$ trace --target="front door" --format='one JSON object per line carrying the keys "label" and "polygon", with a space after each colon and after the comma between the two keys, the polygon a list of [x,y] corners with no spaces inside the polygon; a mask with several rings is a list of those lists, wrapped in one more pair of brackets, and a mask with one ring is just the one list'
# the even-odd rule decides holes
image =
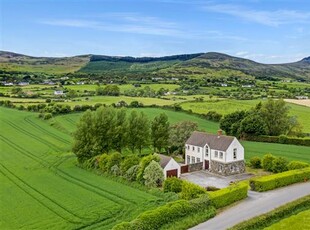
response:
{"label": "front door", "polygon": [[208,170],[209,168],[209,161],[207,160],[205,160],[205,170]]}

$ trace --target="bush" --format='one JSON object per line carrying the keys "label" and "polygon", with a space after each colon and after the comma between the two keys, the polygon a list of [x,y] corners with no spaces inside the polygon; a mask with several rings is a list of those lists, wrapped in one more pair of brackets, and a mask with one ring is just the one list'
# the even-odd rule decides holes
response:
{"label": "bush", "polygon": [[266,171],[270,171],[271,173],[273,166],[273,162],[275,158],[272,154],[267,154],[265,155],[264,156],[262,162],[262,168]]}
{"label": "bush", "polygon": [[260,158],[258,157],[252,157],[250,160],[250,164],[251,168],[257,169],[262,168],[262,163]]}
{"label": "bush", "polygon": [[224,207],[247,197],[248,188],[248,184],[244,182],[238,182],[240,183],[235,183],[226,188],[221,189],[217,191],[212,192],[208,192],[210,199],[215,207],[218,208]]}
{"label": "bush", "polygon": [[106,165],[107,169],[110,169],[115,165],[119,166],[122,158],[121,154],[116,152],[117,153],[113,153],[109,155],[108,156]]}
{"label": "bush", "polygon": [[162,169],[160,165],[156,161],[152,160],[150,164],[146,167],[143,174],[143,178],[145,179],[145,185],[148,187],[157,187],[161,186],[164,180],[164,174]]}
{"label": "bush", "polygon": [[138,168],[139,170],[139,165],[134,165],[136,166],[133,166],[127,170],[125,174],[125,178],[129,181],[135,181],[137,176]]}
{"label": "bush", "polygon": [[282,206],[272,211],[245,221],[230,228],[230,230],[254,230],[263,229],[277,222],[282,219],[286,218],[290,216],[305,210],[308,210],[310,207],[310,196],[307,196]]}
{"label": "bush", "polygon": [[108,171],[107,164],[109,156],[108,154],[102,154],[99,158],[98,160],[99,168],[104,172]]}
{"label": "bush", "polygon": [[143,157],[140,162],[139,167],[137,174],[137,181],[142,182],[144,182],[144,180],[143,176],[145,168],[149,165],[152,160],[157,161],[155,162],[159,162],[160,161],[159,156],[155,155],[149,155],[144,157]]}
{"label": "bush", "polygon": [[274,159],[272,163],[272,172],[276,173],[283,172],[288,170],[287,168],[288,162],[285,158],[281,157],[278,157]]}
{"label": "bush", "polygon": [[117,176],[121,175],[121,172],[119,167],[117,166],[119,165],[115,165],[111,167],[110,171],[112,175]]}
{"label": "bush", "polygon": [[209,218],[215,216],[216,211],[211,205],[209,198],[206,195],[198,199],[190,201],[184,200],[179,200],[171,202],[152,210],[147,211],[139,215],[137,218],[130,222],[125,222],[117,225],[113,227],[113,230],[132,230],[138,229],[141,230],[146,230],[161,229],[164,225],[173,223],[178,221],[189,215],[200,212],[200,211],[205,210],[210,212]]}
{"label": "bush", "polygon": [[190,200],[199,197],[201,194],[205,194],[206,192],[205,188],[202,187],[195,184],[191,183],[187,181],[183,181],[182,186],[182,190],[180,194],[180,198],[183,199]]}
{"label": "bush", "polygon": [[45,113],[43,117],[44,120],[47,120],[52,118],[52,114],[50,113]]}
{"label": "bush", "polygon": [[182,187],[183,181],[181,179],[174,177],[170,177],[168,178],[164,181],[164,185],[163,186],[164,192],[171,192],[180,193],[182,191]]}
{"label": "bush", "polygon": [[310,166],[309,164],[304,162],[298,161],[291,161],[287,166],[288,170],[292,170],[305,168]]}
{"label": "bush", "polygon": [[138,165],[139,163],[140,158],[137,155],[134,154],[126,156],[124,160],[122,161],[120,165],[120,169],[123,175],[124,174],[128,171],[128,169],[135,165]]}
{"label": "bush", "polygon": [[251,179],[250,182],[251,189],[255,191],[261,192],[289,185],[295,183],[306,181],[310,179],[310,167],[307,168],[299,169],[298,169],[272,175],[270,175],[258,178]]}

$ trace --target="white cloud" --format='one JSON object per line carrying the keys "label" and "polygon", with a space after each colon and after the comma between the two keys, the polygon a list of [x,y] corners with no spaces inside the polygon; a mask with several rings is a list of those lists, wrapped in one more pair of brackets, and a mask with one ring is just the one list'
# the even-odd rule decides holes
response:
{"label": "white cloud", "polygon": [[272,11],[258,10],[251,9],[243,7],[238,5],[228,4],[220,4],[214,5],[210,4],[212,5],[207,5],[203,7],[204,10],[219,13],[225,14],[240,18],[245,20],[254,22],[265,25],[272,26],[278,26],[283,24],[298,23],[310,23],[310,12],[304,12],[292,10],[285,10],[281,9]]}

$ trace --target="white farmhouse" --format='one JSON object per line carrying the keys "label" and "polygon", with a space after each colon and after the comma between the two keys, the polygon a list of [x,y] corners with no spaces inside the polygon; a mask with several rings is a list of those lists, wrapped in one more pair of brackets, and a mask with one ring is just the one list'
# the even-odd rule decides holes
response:
{"label": "white farmhouse", "polygon": [[241,173],[245,172],[244,153],[244,149],[236,137],[222,135],[222,131],[220,129],[217,135],[213,134],[208,134],[203,132],[199,132],[195,131],[186,142],[185,147],[186,148],[185,155],[185,162],[187,165],[201,163],[201,169],[209,170],[210,172],[219,174],[224,176]]}
{"label": "white farmhouse", "polygon": [[165,155],[159,154],[157,155],[160,157],[160,161],[159,163],[163,170],[164,175],[165,179],[168,177],[178,177],[179,179],[181,172],[181,166],[171,157]]}
{"label": "white farmhouse", "polygon": [[64,92],[60,90],[55,90],[54,93],[54,95],[64,95]]}

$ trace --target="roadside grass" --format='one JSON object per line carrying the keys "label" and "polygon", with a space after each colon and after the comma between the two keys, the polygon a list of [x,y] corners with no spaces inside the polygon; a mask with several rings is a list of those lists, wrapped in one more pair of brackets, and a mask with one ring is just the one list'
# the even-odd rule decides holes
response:
{"label": "roadside grass", "polygon": [[66,229],[89,228],[110,229],[116,224],[123,221],[129,221],[142,212],[156,207],[166,202],[155,194],[143,191],[95,174],[77,167],[75,156],[70,152],[72,141],[71,136],[52,127],[46,122],[39,119],[36,113],[26,112],[0,107],[0,125],[1,129],[0,140],[1,151],[0,158],[0,187],[1,201],[0,210],[1,216],[0,229]]}

